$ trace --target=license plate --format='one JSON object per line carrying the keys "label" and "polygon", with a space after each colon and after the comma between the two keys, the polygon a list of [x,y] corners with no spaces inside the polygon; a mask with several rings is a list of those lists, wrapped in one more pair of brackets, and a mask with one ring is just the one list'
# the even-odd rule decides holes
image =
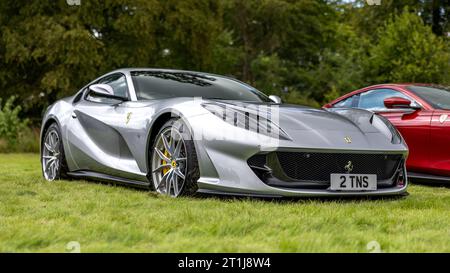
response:
{"label": "license plate", "polygon": [[332,174],[330,179],[331,185],[330,189],[334,191],[372,191],[377,189],[377,176],[372,174]]}

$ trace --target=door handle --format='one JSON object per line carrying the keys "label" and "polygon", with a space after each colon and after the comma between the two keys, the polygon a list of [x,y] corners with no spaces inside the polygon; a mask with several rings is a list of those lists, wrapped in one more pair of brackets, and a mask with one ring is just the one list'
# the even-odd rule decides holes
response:
{"label": "door handle", "polygon": [[76,119],[77,117],[77,116],[75,112],[71,112],[73,113],[71,114],[72,118]]}

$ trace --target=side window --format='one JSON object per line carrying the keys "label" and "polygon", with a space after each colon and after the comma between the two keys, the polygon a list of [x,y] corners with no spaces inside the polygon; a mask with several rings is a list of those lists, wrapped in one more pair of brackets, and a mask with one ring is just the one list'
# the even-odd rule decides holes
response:
{"label": "side window", "polygon": [[376,90],[371,90],[360,94],[359,103],[358,108],[374,111],[380,111],[387,110],[384,104],[384,100],[387,98],[396,97],[400,97],[411,100],[411,99],[402,93],[398,91],[390,89],[374,89]]}
{"label": "side window", "polygon": [[351,108],[354,100],[355,96],[352,96],[350,97],[340,101],[332,106],[334,108]]}
{"label": "side window", "polygon": [[83,96],[85,93],[86,89],[84,89],[78,93],[74,98],[72,102],[74,104],[78,103],[83,97]]}

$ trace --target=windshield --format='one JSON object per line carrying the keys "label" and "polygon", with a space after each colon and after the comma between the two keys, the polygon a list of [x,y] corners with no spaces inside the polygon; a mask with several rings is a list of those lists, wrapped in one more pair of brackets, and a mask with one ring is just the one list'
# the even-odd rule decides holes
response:
{"label": "windshield", "polygon": [[246,84],[228,78],[205,74],[201,74],[192,72],[178,72],[156,71],[132,71],[131,74],[138,100],[147,100],[178,97],[201,97],[205,99],[211,99],[234,100],[254,102],[272,102],[265,94]]}
{"label": "windshield", "polygon": [[450,89],[445,87],[427,86],[409,86],[408,89],[424,100],[436,109],[450,110]]}

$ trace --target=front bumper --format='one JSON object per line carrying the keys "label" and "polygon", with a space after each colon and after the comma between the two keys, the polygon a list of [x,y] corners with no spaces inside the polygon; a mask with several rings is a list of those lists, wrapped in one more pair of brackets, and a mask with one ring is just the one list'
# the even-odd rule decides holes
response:
{"label": "front bumper", "polygon": [[[217,177],[211,177],[201,176],[198,181],[199,191],[205,193],[253,196],[268,197],[304,197],[349,196],[384,196],[401,195],[407,192],[408,180],[405,164],[407,151],[347,151],[347,152],[360,155],[371,155],[375,154],[382,155],[400,155],[401,159],[395,167],[392,174],[386,179],[379,179],[377,190],[373,191],[347,192],[330,190],[329,181],[298,181],[292,180],[288,181],[272,170],[267,174],[267,169],[261,168],[254,168],[242,159],[233,157],[216,151],[211,150],[208,152],[213,162],[226,162],[226,164],[214,164],[218,175]],[[297,150],[295,152],[304,152],[304,150]],[[341,153],[344,151],[336,151]]]}
{"label": "front bumper", "polygon": [[[392,144],[381,135],[376,133],[359,134],[353,133],[353,140],[351,148],[343,141],[333,141],[337,139],[342,139],[347,133],[339,131],[312,130],[292,130],[288,132],[292,140],[279,139],[275,142],[270,138],[256,133],[232,126],[220,121],[216,116],[210,114],[191,117],[190,122],[194,137],[194,141],[200,170],[200,177],[197,181],[199,192],[252,196],[285,197],[342,196],[379,196],[400,195],[406,192],[408,182],[406,172],[402,169],[404,180],[402,185],[387,187],[380,187],[375,191],[353,192],[340,192],[332,191],[327,188],[289,187],[274,186],[262,180],[249,166],[248,161],[252,156],[262,153],[281,152],[296,152],[311,151],[329,153],[377,154],[386,155],[401,155],[405,161],[408,154],[408,148],[403,144]],[[334,137],[327,137],[330,133]]]}

